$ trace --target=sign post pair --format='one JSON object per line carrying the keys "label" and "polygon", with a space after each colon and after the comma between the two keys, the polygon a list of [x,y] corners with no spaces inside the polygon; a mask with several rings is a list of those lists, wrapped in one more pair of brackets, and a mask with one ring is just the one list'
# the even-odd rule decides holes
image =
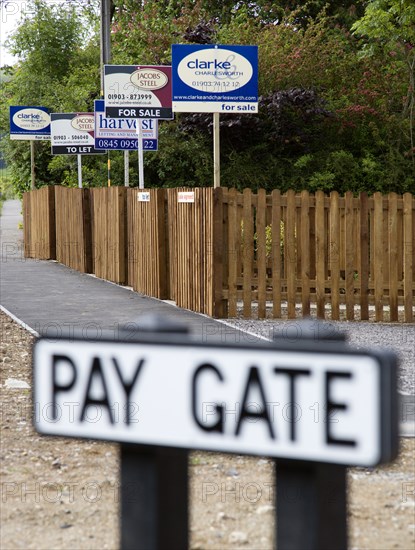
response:
{"label": "sign post pair", "polygon": [[77,339],[39,340],[34,349],[34,396],[37,408],[36,430],[43,434],[118,441],[122,446],[122,548],[134,548],[133,541],[148,541],[143,547],[154,550],[169,547],[162,544],[177,541],[180,548],[187,548],[188,527],[187,466],[188,450],[193,449],[271,457],[276,460],[277,484],[277,548],[342,549],[347,547],[346,512],[346,467],[351,466],[371,467],[395,459],[398,444],[397,383],[397,359],[392,353],[350,349],[342,339],[321,340],[320,325],[313,322],[300,323],[298,336],[290,342],[281,339],[274,342],[235,346],[221,343],[198,342],[162,321],[147,324],[143,321],[137,334],[127,330],[117,342],[104,339],[97,341]]}

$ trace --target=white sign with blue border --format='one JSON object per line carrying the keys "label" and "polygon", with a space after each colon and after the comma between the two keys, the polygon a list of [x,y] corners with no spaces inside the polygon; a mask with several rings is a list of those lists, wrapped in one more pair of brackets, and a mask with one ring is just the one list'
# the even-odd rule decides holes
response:
{"label": "white sign with blue border", "polygon": [[51,137],[50,116],[49,111],[46,107],[32,106],[10,106],[10,139],[15,140],[49,140]]}
{"label": "white sign with blue border", "polygon": [[172,88],[173,98],[172,105],[175,112],[258,113],[258,46],[212,45],[172,45]]}
{"label": "white sign with blue border", "polygon": [[158,151],[158,119],[108,118],[105,114],[105,104],[104,100],[95,100],[95,149],[100,150],[137,150],[138,146],[137,129],[137,123],[141,124],[142,142],[142,147],[143,151]]}

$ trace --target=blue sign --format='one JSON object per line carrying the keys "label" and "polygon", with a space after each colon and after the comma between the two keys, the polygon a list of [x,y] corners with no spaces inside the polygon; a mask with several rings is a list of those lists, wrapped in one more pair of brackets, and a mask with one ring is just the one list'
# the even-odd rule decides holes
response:
{"label": "blue sign", "polygon": [[50,120],[49,109],[44,107],[32,106],[10,106],[10,139],[17,140],[45,140],[50,139],[51,130],[50,125]]}
{"label": "blue sign", "polygon": [[258,46],[210,45],[178,45],[172,45],[172,74],[173,112],[182,112],[258,113]]}
{"label": "blue sign", "polygon": [[137,124],[140,123],[142,135],[142,147],[144,151],[158,151],[158,120],[154,119],[112,118],[105,117],[105,104],[104,100],[95,100],[95,149],[102,150],[137,150],[138,146],[137,129]]}

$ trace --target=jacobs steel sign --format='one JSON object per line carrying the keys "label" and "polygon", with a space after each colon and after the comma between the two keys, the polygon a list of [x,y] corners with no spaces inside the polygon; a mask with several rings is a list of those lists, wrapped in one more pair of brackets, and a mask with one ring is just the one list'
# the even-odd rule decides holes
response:
{"label": "jacobs steel sign", "polygon": [[173,112],[208,112],[231,113],[258,113],[258,46],[204,45],[178,45],[172,45],[173,95]]}
{"label": "jacobs steel sign", "polygon": [[94,141],[95,120],[94,113],[51,113],[51,138],[52,154],[100,154],[105,152],[94,149]]}
{"label": "jacobs steel sign", "polygon": [[112,118],[132,118],[173,119],[172,104],[171,66],[106,65],[104,65],[104,96],[106,116]]}
{"label": "jacobs steel sign", "polygon": [[49,140],[51,136],[50,119],[49,111],[46,107],[32,106],[10,106],[9,112],[10,114],[10,139],[15,140]]}

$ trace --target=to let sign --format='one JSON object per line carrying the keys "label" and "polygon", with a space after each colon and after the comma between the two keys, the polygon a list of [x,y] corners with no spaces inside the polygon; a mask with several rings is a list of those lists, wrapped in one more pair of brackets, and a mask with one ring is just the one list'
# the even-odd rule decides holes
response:
{"label": "to let sign", "polygon": [[312,349],[277,349],[265,346],[234,347],[223,345],[186,344],[163,342],[123,342],[41,339],[36,343],[34,352],[35,422],[38,431],[45,434],[81,437],[142,444],[247,454],[348,465],[371,466],[392,459],[396,451],[397,431],[394,426],[395,406],[396,363],[392,356],[360,351]]}
{"label": "to let sign", "polygon": [[83,155],[98,154],[104,154],[105,151],[95,150],[94,130],[95,122],[94,113],[51,113],[51,150],[52,154],[79,154]]}

